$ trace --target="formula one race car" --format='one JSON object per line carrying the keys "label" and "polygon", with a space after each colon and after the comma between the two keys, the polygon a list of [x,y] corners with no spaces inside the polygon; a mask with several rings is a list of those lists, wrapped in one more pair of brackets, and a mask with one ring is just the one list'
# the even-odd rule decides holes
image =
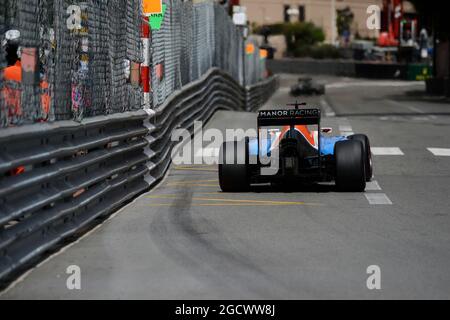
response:
{"label": "formula one race car", "polygon": [[347,136],[337,136],[325,135],[331,132],[331,128],[320,128],[320,109],[299,109],[300,104],[295,103],[295,109],[266,110],[259,111],[258,120],[258,138],[247,137],[240,141],[232,141],[224,142],[219,152],[219,181],[222,191],[229,192],[247,191],[252,184],[273,183],[287,183],[326,182],[335,181],[338,191],[365,191],[366,181],[370,181],[372,176],[372,163],[369,139],[366,135],[358,134]]}
{"label": "formula one race car", "polygon": [[325,93],[325,86],[316,82],[311,78],[298,78],[298,83],[292,86],[290,92],[292,96],[307,95],[311,95],[315,94],[320,95]]}

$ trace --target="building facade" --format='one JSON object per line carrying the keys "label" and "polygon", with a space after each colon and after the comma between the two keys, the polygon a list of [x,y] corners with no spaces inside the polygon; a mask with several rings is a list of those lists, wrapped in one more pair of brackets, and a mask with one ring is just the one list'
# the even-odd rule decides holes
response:
{"label": "building facade", "polygon": [[247,7],[248,18],[250,23],[255,23],[258,25],[271,24],[283,22],[305,21],[312,22],[323,29],[326,35],[327,42],[338,41],[337,29],[333,27],[336,16],[336,10],[349,7],[354,15],[354,19],[351,28],[352,35],[358,34],[362,37],[367,37],[374,38],[378,36],[379,30],[368,30],[366,22],[369,15],[367,12],[368,7],[372,5],[377,5],[381,10],[383,7],[383,0],[240,0],[240,5]]}

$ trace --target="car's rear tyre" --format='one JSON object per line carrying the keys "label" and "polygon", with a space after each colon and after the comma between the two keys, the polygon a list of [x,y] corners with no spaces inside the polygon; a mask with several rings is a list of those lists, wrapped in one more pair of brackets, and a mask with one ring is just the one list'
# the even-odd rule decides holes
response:
{"label": "car's rear tyre", "polygon": [[338,141],[335,146],[336,174],[336,185],[339,191],[360,192],[364,191],[366,185],[365,170],[364,152],[362,143],[357,140]]}
{"label": "car's rear tyre", "polygon": [[218,173],[219,175],[219,184],[222,191],[227,192],[237,192],[248,191],[250,187],[248,146],[248,139],[240,141],[224,142],[220,150],[219,157]]}
{"label": "car's rear tyre", "polygon": [[370,146],[370,142],[367,136],[363,134],[356,134],[354,135],[348,136],[348,139],[353,140],[359,141],[362,143],[363,147],[363,151],[365,155],[365,170],[366,180],[367,182],[371,181],[371,180],[373,176],[373,170],[372,155]]}

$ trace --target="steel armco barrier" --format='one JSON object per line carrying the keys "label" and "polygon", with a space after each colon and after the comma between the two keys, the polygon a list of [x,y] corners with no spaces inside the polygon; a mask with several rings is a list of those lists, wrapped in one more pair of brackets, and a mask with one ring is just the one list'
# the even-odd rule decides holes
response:
{"label": "steel armco barrier", "polygon": [[262,106],[279,87],[279,81],[278,76],[274,76],[260,82],[254,85],[247,86],[246,103],[246,110],[250,111],[254,111]]}
{"label": "steel armco barrier", "polygon": [[[148,142],[145,138],[149,130],[142,125],[146,115],[143,111],[133,112],[92,118],[82,123],[64,121],[52,124],[42,124],[9,129],[0,131],[0,172],[1,176],[0,181],[0,278],[23,266],[64,238],[83,228],[95,219],[108,214],[147,188],[144,177],[148,170],[146,166],[147,158],[143,151]],[[18,170],[25,170],[20,174],[13,174]]]}
{"label": "steel armco barrier", "polygon": [[173,93],[166,102],[149,115],[142,110],[85,119],[81,123],[73,121],[61,121],[53,123],[43,123],[0,130],[0,280],[9,281],[19,272],[38,260],[43,254],[68,237],[94,224],[96,219],[104,218],[133,198],[156,184],[164,175],[170,164],[171,151],[176,142],[171,141],[171,132],[176,128],[186,128],[192,131],[194,120],[208,120],[217,109],[242,110],[253,110],[262,105],[277,85],[277,78],[272,78],[244,90],[230,75],[214,67],[198,80]]}

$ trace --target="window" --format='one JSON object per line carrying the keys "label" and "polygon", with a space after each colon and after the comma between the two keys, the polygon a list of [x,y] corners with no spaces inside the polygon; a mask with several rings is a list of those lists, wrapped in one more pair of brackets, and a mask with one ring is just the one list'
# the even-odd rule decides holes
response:
{"label": "window", "polygon": [[284,5],[284,22],[290,22],[290,15],[288,13],[289,8],[290,10],[290,5]]}
{"label": "window", "polygon": [[305,7],[304,5],[300,5],[298,8],[299,12],[299,20],[300,22],[304,22],[305,20]]}

